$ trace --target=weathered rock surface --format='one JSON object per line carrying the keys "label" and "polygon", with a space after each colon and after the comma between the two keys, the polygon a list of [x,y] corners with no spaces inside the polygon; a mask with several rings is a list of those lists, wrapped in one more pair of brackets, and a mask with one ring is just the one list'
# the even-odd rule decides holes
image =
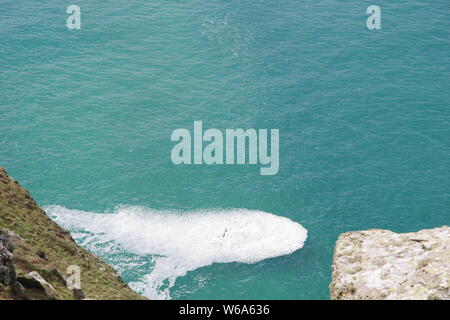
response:
{"label": "weathered rock surface", "polygon": [[47,298],[51,299],[55,299],[56,295],[56,291],[51,284],[49,284],[37,271],[33,271],[24,276],[18,277],[17,280],[24,288],[37,289],[44,293]]}
{"label": "weathered rock surface", "polygon": [[412,299],[416,300],[433,299],[450,300],[450,228],[445,226],[440,228],[424,230],[417,232],[400,234],[385,230],[370,230],[344,233],[339,238],[336,244],[334,255],[332,281],[330,289],[332,299]]}
{"label": "weathered rock surface", "polygon": [[14,247],[4,232],[0,229],[0,283],[7,286],[14,283],[16,278],[16,274],[14,266],[12,260],[13,255],[12,254]]}

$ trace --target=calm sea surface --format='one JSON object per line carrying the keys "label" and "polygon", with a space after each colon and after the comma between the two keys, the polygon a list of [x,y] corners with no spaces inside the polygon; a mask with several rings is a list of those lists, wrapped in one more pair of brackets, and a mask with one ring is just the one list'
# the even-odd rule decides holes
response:
{"label": "calm sea surface", "polygon": [[[152,298],[193,299],[327,299],[334,243],[341,232],[383,227],[400,233],[450,224],[450,1],[366,1],[232,0],[160,1],[140,0],[80,1],[82,30],[67,30],[66,24],[68,1],[3,0],[0,5],[0,164],[25,187],[53,218],[68,228],[79,243],[113,265],[133,288]],[[178,127],[192,130],[194,120],[201,120],[205,128],[276,128],[280,130],[280,171],[275,176],[260,176],[260,165],[176,166],[171,162],[171,132]],[[371,31],[366,28],[366,8],[373,3],[382,8],[382,29]],[[304,231],[299,224],[308,230],[308,239],[299,251]]]}

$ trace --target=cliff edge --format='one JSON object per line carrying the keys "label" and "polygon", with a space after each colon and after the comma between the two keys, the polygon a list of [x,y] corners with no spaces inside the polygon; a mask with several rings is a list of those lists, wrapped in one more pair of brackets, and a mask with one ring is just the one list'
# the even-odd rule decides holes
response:
{"label": "cliff edge", "polygon": [[[27,190],[21,187],[18,182],[11,178],[4,169],[0,166],[0,300],[5,299],[144,299],[128,287],[113,269],[98,258],[77,245],[68,232],[52,221],[31,197]],[[81,283],[67,283],[73,280],[71,272],[78,269]]]}
{"label": "cliff edge", "polygon": [[415,300],[450,300],[450,227],[444,226],[439,228],[410,233],[399,234],[386,230],[371,230],[342,233],[337,241],[334,254],[332,280],[330,287],[331,299],[367,299],[374,300],[389,299],[398,300],[402,299]]}

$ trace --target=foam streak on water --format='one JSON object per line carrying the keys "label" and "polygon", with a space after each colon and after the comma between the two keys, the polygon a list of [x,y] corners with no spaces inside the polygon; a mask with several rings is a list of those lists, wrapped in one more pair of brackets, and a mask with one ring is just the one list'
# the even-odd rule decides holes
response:
{"label": "foam streak on water", "polygon": [[[264,212],[241,209],[215,210],[191,212],[179,212],[159,211],[138,207],[119,207],[112,213],[101,214],[69,209],[59,206],[49,206],[45,208],[48,215],[60,224],[71,231],[77,242],[91,234],[90,241],[97,243],[113,243],[131,253],[143,256],[153,255],[154,265],[152,272],[144,276],[137,282],[129,283],[132,288],[152,299],[170,299],[169,289],[173,286],[177,277],[183,276],[189,271],[216,263],[238,262],[253,263],[269,258],[289,254],[302,247],[307,237],[307,229],[289,219]],[[105,250],[111,246],[104,246]],[[168,287],[164,284],[168,280]]]}

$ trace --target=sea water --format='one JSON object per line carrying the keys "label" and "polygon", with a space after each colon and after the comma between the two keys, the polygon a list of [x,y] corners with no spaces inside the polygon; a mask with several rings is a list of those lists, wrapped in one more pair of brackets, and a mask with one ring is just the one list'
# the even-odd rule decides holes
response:
{"label": "sea water", "polygon": [[[118,1],[42,1],[4,0],[0,6],[0,164],[26,188],[51,217],[70,230],[77,242],[113,266],[130,286],[148,297],[164,299],[328,299],[333,247],[340,232],[378,227],[403,233],[450,223],[450,197],[450,70],[449,1],[300,1],[296,0],[258,1],[158,1],[140,0]],[[279,169],[276,175],[263,176],[256,165],[173,165],[171,133],[178,128],[190,128],[195,121],[202,121],[207,128],[231,129],[236,128],[279,129]],[[381,7],[381,29],[368,30],[366,9],[373,4]],[[67,29],[67,6],[74,4],[81,8],[81,29]]]}

